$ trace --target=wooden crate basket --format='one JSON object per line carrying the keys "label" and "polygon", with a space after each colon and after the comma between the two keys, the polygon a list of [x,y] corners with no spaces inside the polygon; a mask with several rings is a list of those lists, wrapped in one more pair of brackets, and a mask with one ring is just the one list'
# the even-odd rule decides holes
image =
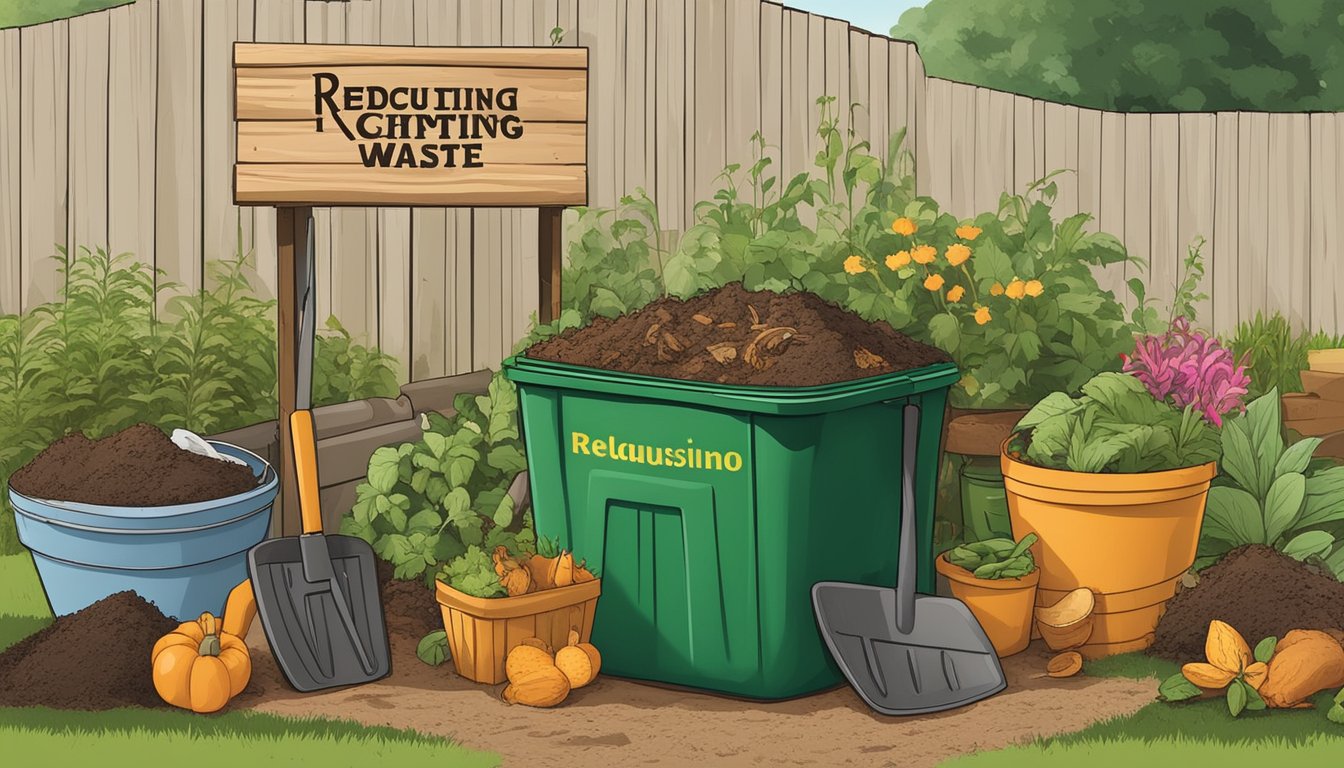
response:
{"label": "wooden crate basket", "polygon": [[590,641],[596,604],[601,591],[601,579],[514,597],[479,598],[462,593],[441,581],[437,581],[436,592],[454,665],[458,674],[475,682],[493,685],[506,682],[505,663],[508,652],[528,637],[537,637],[557,649],[566,645],[570,628],[579,631],[581,643]]}

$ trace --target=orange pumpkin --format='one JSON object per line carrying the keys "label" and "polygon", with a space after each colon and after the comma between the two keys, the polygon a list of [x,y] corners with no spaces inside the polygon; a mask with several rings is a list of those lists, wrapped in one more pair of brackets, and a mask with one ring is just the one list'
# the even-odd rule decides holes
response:
{"label": "orange pumpkin", "polygon": [[184,623],[156,643],[152,651],[152,673],[155,689],[163,700],[171,705],[201,713],[217,712],[246,687],[251,675],[251,662],[247,646],[238,636],[222,632],[215,617],[207,611],[196,621]]}

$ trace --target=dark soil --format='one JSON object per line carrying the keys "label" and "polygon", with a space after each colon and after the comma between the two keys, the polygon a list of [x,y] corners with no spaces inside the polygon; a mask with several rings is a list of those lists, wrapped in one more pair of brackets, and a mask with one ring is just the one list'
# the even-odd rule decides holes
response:
{"label": "dark soil", "polygon": [[259,480],[248,467],[199,455],[179,448],[157,427],[141,423],[96,441],[81,434],[69,435],[55,442],[10,477],[10,485],[20,493],[34,498],[116,506],[160,506],[201,502],[243,493],[257,486]]}
{"label": "dark soil", "polygon": [[1290,558],[1268,547],[1255,545],[1236,548],[1218,563],[1200,572],[1197,586],[1180,591],[1170,602],[1156,629],[1156,640],[1149,653],[1179,662],[1203,660],[1209,623],[1217,618],[1237,629],[1251,646],[1268,636],[1282,637],[1291,629],[1344,629],[1344,585],[1328,573]]}
{"label": "dark soil", "polygon": [[600,318],[583,328],[573,329],[528,348],[523,354],[540,359],[665,378],[763,386],[815,386],[925,366],[950,359],[944,352],[911,339],[884,322],[872,323],[807,291],[782,294],[766,291],[749,292],[736,283],[684,300],[661,298],[640,310],[614,319]]}
{"label": "dark soil", "polygon": [[75,613],[55,619],[51,625],[0,653],[0,706],[37,706],[92,711],[128,706],[156,707],[167,706],[158,696],[152,683],[151,650],[158,639],[179,625],[135,593],[126,591],[111,595]]}
{"label": "dark soil", "polygon": [[389,636],[407,639],[417,643],[425,635],[433,631],[443,629],[441,613],[433,590],[418,580],[398,580],[393,578],[393,565],[379,558],[377,565],[380,592]]}

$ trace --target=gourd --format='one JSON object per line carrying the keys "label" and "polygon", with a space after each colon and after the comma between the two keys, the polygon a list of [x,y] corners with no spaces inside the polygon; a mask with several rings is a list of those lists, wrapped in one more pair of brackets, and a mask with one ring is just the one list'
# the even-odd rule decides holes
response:
{"label": "gourd", "polygon": [[197,621],[186,622],[156,642],[151,655],[153,683],[158,694],[167,704],[201,713],[217,712],[246,687],[251,675],[251,659],[246,645],[238,636],[221,631],[217,618],[206,612]]}

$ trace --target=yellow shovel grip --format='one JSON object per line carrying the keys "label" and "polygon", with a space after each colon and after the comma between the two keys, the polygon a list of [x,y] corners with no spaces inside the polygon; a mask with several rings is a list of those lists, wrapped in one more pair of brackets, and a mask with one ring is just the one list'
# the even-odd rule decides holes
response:
{"label": "yellow shovel grip", "polygon": [[290,416],[291,437],[299,495],[302,530],[305,534],[323,533],[323,525],[320,506],[317,467],[315,431],[310,410],[296,410]]}

